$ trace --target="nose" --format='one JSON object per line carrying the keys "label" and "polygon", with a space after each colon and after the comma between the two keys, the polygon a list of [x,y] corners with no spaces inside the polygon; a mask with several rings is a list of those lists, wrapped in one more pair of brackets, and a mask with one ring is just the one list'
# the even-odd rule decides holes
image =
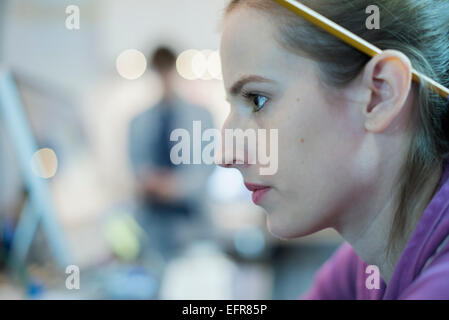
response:
{"label": "nose", "polygon": [[236,138],[234,134],[234,129],[239,129],[238,124],[237,118],[232,111],[226,119],[223,126],[221,130],[221,136],[218,151],[216,155],[215,160],[216,164],[224,168],[242,168],[248,166],[248,152],[245,144],[236,143]]}

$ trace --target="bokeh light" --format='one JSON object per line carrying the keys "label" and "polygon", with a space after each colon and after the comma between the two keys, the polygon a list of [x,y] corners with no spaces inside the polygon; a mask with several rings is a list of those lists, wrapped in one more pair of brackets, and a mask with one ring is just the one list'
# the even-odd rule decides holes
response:
{"label": "bokeh light", "polygon": [[191,49],[183,52],[178,56],[176,63],[177,73],[178,71],[179,75],[188,80],[193,80],[197,79],[197,75],[194,72],[192,66],[194,57],[199,53],[199,51]]}
{"label": "bokeh light", "polygon": [[205,242],[195,242],[185,252],[183,256],[175,259],[167,266],[162,283],[160,295],[162,300],[177,300],[181,299],[194,300],[200,299],[221,300],[227,300],[232,298],[232,280],[236,270],[236,264],[214,244]]}
{"label": "bokeh light", "polygon": [[34,153],[31,160],[31,167],[33,172],[38,176],[46,179],[51,178],[55,175],[58,167],[58,161],[57,157],[55,153],[52,149],[48,148],[43,148]]}
{"label": "bokeh light", "polygon": [[218,80],[222,80],[221,61],[220,56],[218,51],[214,51],[209,55],[207,63],[207,68],[208,72],[211,76],[212,77]]}
{"label": "bokeh light", "polygon": [[193,68],[195,73],[197,73],[198,78],[202,80],[212,80],[213,78],[209,72],[208,67],[209,58],[214,51],[210,50],[201,50],[195,57],[193,61]]}
{"label": "bokeh light", "polygon": [[222,80],[221,67],[220,57],[218,51],[210,50],[198,50],[190,49],[181,53],[178,57],[176,66],[178,73],[184,78],[188,80],[214,80],[212,79]]}
{"label": "bokeh light", "polygon": [[234,240],[234,244],[237,251],[241,256],[248,258],[254,258],[262,254],[265,247],[265,241],[264,236],[262,232],[259,228],[255,227],[247,227],[249,228],[244,228],[238,231],[235,235]]}
{"label": "bokeh light", "polygon": [[135,49],[129,49],[124,51],[117,57],[116,62],[116,67],[119,74],[124,78],[130,80],[134,80],[139,78],[143,75],[146,70],[147,66],[147,62],[145,57],[143,53]]}

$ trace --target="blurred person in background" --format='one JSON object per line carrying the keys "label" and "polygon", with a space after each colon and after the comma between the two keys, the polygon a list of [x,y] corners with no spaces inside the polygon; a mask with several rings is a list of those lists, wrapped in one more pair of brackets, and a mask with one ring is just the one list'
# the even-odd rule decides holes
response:
{"label": "blurred person in background", "polygon": [[186,129],[192,137],[193,121],[201,121],[202,130],[213,128],[213,121],[209,112],[204,108],[190,104],[178,95],[176,82],[178,80],[175,67],[176,57],[173,51],[168,47],[160,46],[154,52],[150,60],[150,67],[158,74],[163,86],[163,92],[161,100],[155,105],[137,116],[131,121],[129,138],[130,156],[132,165],[138,185],[138,194],[140,207],[139,211],[143,226],[149,236],[151,246],[156,248],[166,258],[172,257],[186,240],[183,236],[197,223],[203,221],[204,216],[202,195],[204,195],[207,179],[214,167],[201,164],[188,164],[174,165],[170,158],[170,150],[176,142],[170,141],[170,135],[173,130],[179,128]]}

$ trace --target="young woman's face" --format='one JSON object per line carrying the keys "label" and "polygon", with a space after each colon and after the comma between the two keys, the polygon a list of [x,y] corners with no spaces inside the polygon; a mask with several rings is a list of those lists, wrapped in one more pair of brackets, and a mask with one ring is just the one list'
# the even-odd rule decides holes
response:
{"label": "young woman's face", "polygon": [[[223,129],[277,129],[279,134],[278,145],[278,153],[279,164],[277,172],[273,175],[260,175],[260,164],[232,165],[240,170],[246,183],[258,184],[271,187],[258,203],[268,212],[268,227],[272,233],[281,238],[290,238],[306,235],[324,228],[333,226],[334,221],[350,202],[358,188],[363,187],[363,176],[355,174],[362,168],[356,166],[361,147],[359,133],[364,130],[357,108],[351,107],[349,89],[337,91],[325,88],[318,78],[316,65],[313,61],[288,50],[283,47],[275,40],[278,30],[271,17],[251,8],[240,7],[231,12],[225,19],[221,47],[223,77],[228,99],[231,104],[231,110]],[[238,92],[231,92],[231,88],[240,79],[249,79]],[[256,155],[247,155],[250,159]],[[252,153],[251,149],[244,152]]]}

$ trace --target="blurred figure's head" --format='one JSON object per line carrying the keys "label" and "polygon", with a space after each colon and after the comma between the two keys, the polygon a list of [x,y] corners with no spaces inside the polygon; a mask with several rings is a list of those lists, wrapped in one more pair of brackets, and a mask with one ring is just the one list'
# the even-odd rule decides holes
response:
{"label": "blurred figure's head", "polygon": [[152,54],[150,61],[151,61],[150,65],[153,70],[157,72],[161,79],[163,83],[164,89],[164,94],[169,95],[172,91],[173,85],[174,73],[176,61],[176,56],[173,50],[166,46],[158,46]]}

